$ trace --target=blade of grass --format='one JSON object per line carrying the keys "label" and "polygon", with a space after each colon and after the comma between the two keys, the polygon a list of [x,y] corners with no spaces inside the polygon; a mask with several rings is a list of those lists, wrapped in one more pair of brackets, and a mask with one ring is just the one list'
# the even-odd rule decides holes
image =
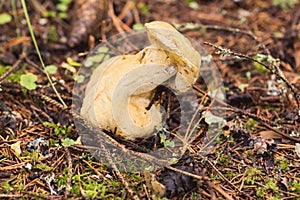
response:
{"label": "blade of grass", "polygon": [[26,20],[31,36],[33,42],[38,55],[39,59],[41,63],[45,73],[55,93],[62,104],[66,109],[67,107],[67,106],[56,89],[51,79],[51,78],[45,69],[45,65],[39,50],[39,48],[37,44],[33,30],[31,24],[25,1],[26,0],[21,0],[22,6],[25,16]]}
{"label": "blade of grass", "polygon": [[19,21],[18,17],[17,12],[16,0],[11,0],[12,10],[16,26],[16,32],[18,39],[20,36],[20,32]]}

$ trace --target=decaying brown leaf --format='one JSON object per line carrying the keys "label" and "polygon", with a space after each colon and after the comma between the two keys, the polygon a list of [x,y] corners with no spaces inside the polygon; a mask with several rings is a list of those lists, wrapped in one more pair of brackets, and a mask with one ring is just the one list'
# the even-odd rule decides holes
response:
{"label": "decaying brown leaf", "polygon": [[152,192],[160,197],[163,197],[164,196],[166,191],[166,187],[164,185],[157,181],[154,174],[148,171],[145,171],[144,174],[147,188],[152,191]]}
{"label": "decaying brown leaf", "polygon": [[284,138],[284,137],[275,132],[271,130],[267,130],[265,131],[261,131],[257,134],[260,136],[264,139],[266,140],[269,139],[280,139]]}

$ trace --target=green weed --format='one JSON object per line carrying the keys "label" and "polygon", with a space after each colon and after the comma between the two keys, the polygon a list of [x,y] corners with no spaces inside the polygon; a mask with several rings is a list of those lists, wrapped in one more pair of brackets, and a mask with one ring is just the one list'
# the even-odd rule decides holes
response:
{"label": "green weed", "polygon": [[69,6],[72,1],[73,0],[59,0],[56,4],[56,10],[48,10],[42,13],[43,17],[51,18],[52,17],[58,17],[62,19],[66,19],[68,16],[68,10]]}
{"label": "green weed", "polygon": [[273,0],[272,4],[276,6],[279,6],[283,9],[289,9],[294,7],[295,5],[295,4],[299,3],[299,0]]}
{"label": "green weed", "polygon": [[256,168],[250,168],[246,170],[245,175],[245,184],[247,184],[254,185],[256,181],[262,180],[261,179],[261,175],[263,175],[263,172],[260,170]]}
{"label": "green weed", "polygon": [[137,7],[140,11],[142,14],[148,14],[149,13],[149,9],[148,5],[142,2],[139,2],[137,5]]}
{"label": "green weed", "polygon": [[48,127],[53,128],[54,132],[57,136],[61,136],[65,138],[70,137],[71,137],[72,126],[68,126],[64,125],[63,127],[60,123],[54,124],[56,123],[47,122],[43,122],[43,125]]}
{"label": "green weed", "polygon": [[258,187],[257,190],[256,195],[260,198],[264,199],[265,198],[268,193],[268,195],[272,194],[272,197],[268,198],[276,199],[280,199],[279,187],[276,184],[276,180],[272,178],[266,178],[268,179],[264,179],[264,183],[265,183],[264,187]]}
{"label": "green weed", "polygon": [[257,129],[258,124],[257,121],[253,120],[255,119],[250,118],[249,119],[245,125],[244,125],[246,130],[249,132],[251,132]]}
{"label": "green weed", "polygon": [[290,190],[294,192],[298,192],[299,194],[300,190],[300,181],[294,180],[293,181],[289,183]]}
{"label": "green weed", "polygon": [[280,168],[282,172],[285,172],[289,170],[289,161],[285,158],[282,156],[277,157],[275,158],[275,162]]}

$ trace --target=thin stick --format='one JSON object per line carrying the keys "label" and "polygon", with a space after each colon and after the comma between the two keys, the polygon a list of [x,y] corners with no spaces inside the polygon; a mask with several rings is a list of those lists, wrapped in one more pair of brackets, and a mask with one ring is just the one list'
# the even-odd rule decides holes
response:
{"label": "thin stick", "polygon": [[244,30],[238,28],[226,27],[215,25],[206,25],[200,24],[202,25],[193,24],[195,25],[191,27],[193,28],[187,27],[186,28],[183,24],[179,29],[181,31],[190,30],[201,29],[201,28],[214,30],[221,31],[219,30],[224,31],[231,32],[235,34],[238,33],[246,35],[253,39],[253,40],[257,42],[267,55],[270,55],[270,52],[268,48],[261,42],[258,39],[253,33],[252,31]]}
{"label": "thin stick", "polygon": [[69,149],[67,148],[69,147],[65,147],[64,150],[66,151],[66,155],[65,153],[68,163],[68,177],[66,183],[66,189],[64,195],[64,199],[67,199],[69,194],[69,192],[68,188],[72,187],[71,186],[73,169],[72,164],[72,160]]}
{"label": "thin stick", "polygon": [[279,67],[280,66],[270,63],[270,65],[266,65],[266,64],[256,59],[240,53],[232,52],[231,50],[220,47],[208,42],[203,42],[203,44],[210,46],[220,51],[220,53],[224,55],[229,54],[227,55],[232,55],[238,58],[241,58],[255,62],[263,66],[267,69],[273,73],[284,82],[293,94],[298,106],[298,114],[300,117],[300,94],[297,93],[300,93],[286,78],[284,74]]}
{"label": "thin stick", "polygon": [[19,67],[22,61],[25,57],[26,56],[25,53],[25,48],[23,48],[22,53],[20,57],[14,64],[10,69],[1,76],[0,77],[0,84],[11,74],[17,70],[18,70]]}

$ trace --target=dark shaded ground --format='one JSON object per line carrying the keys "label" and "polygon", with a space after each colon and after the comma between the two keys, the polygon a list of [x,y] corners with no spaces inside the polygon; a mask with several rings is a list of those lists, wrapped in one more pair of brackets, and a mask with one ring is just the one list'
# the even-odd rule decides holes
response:
{"label": "dark shaded ground", "polygon": [[[161,185],[154,180],[152,186],[146,185],[144,173],[123,174],[109,168],[93,159],[87,150],[80,145],[68,146],[66,138],[76,140],[78,137],[70,111],[72,103],[72,91],[78,63],[82,63],[88,51],[98,44],[99,39],[107,38],[138,23],[144,23],[154,20],[160,20],[183,25],[180,30],[198,42],[207,42],[259,60],[268,65],[274,60],[270,56],[280,59],[280,68],[283,72],[290,87],[280,80],[274,71],[270,72],[249,59],[242,60],[231,54],[227,56],[217,55],[217,49],[208,44],[202,44],[212,56],[221,73],[229,105],[221,107],[226,110],[227,122],[220,134],[214,147],[203,157],[196,153],[202,145],[205,132],[205,122],[201,122],[199,137],[194,140],[192,147],[174,167],[182,171],[176,173],[173,168],[165,168],[155,172],[157,180],[166,187],[166,197],[177,199],[300,199],[300,155],[295,152],[296,143],[300,143],[299,107],[291,88],[299,95],[300,83],[300,14],[299,3],[288,8],[272,4],[272,0],[212,1],[199,0],[191,4],[186,1],[158,1],[137,1],[135,5],[125,1],[115,1],[113,7],[107,6],[108,14],[101,20],[92,21],[92,16],[86,18],[91,20],[90,24],[77,24],[71,20],[74,14],[81,16],[87,9],[77,11],[73,3],[69,3],[66,20],[59,17],[43,17],[44,11],[62,12],[56,7],[60,1],[31,2],[27,5],[33,27],[42,56],[46,65],[56,65],[59,70],[50,77],[69,108],[64,110],[44,74],[33,45],[30,41],[28,29],[20,2],[16,2],[18,19],[4,25],[0,25],[0,81],[1,85],[0,108],[0,198],[43,199],[59,199],[63,198],[130,199],[134,197],[142,199],[157,199],[155,185],[162,191]],[[19,83],[20,76],[30,72],[38,76],[37,88],[30,91],[22,87]],[[0,6],[0,13],[5,12],[14,15],[9,1],[1,1]],[[3,73],[10,69],[16,69],[8,77]],[[269,55],[268,62],[256,54]],[[187,23],[193,23],[192,29],[185,29]],[[183,172],[193,173],[194,177],[183,175]],[[195,88],[203,88],[200,81]],[[93,1],[82,1],[87,5]],[[196,4],[199,8],[190,8]],[[32,142],[38,140],[38,145]],[[70,36],[77,35],[76,39]],[[273,83],[273,87],[267,85]]]}

